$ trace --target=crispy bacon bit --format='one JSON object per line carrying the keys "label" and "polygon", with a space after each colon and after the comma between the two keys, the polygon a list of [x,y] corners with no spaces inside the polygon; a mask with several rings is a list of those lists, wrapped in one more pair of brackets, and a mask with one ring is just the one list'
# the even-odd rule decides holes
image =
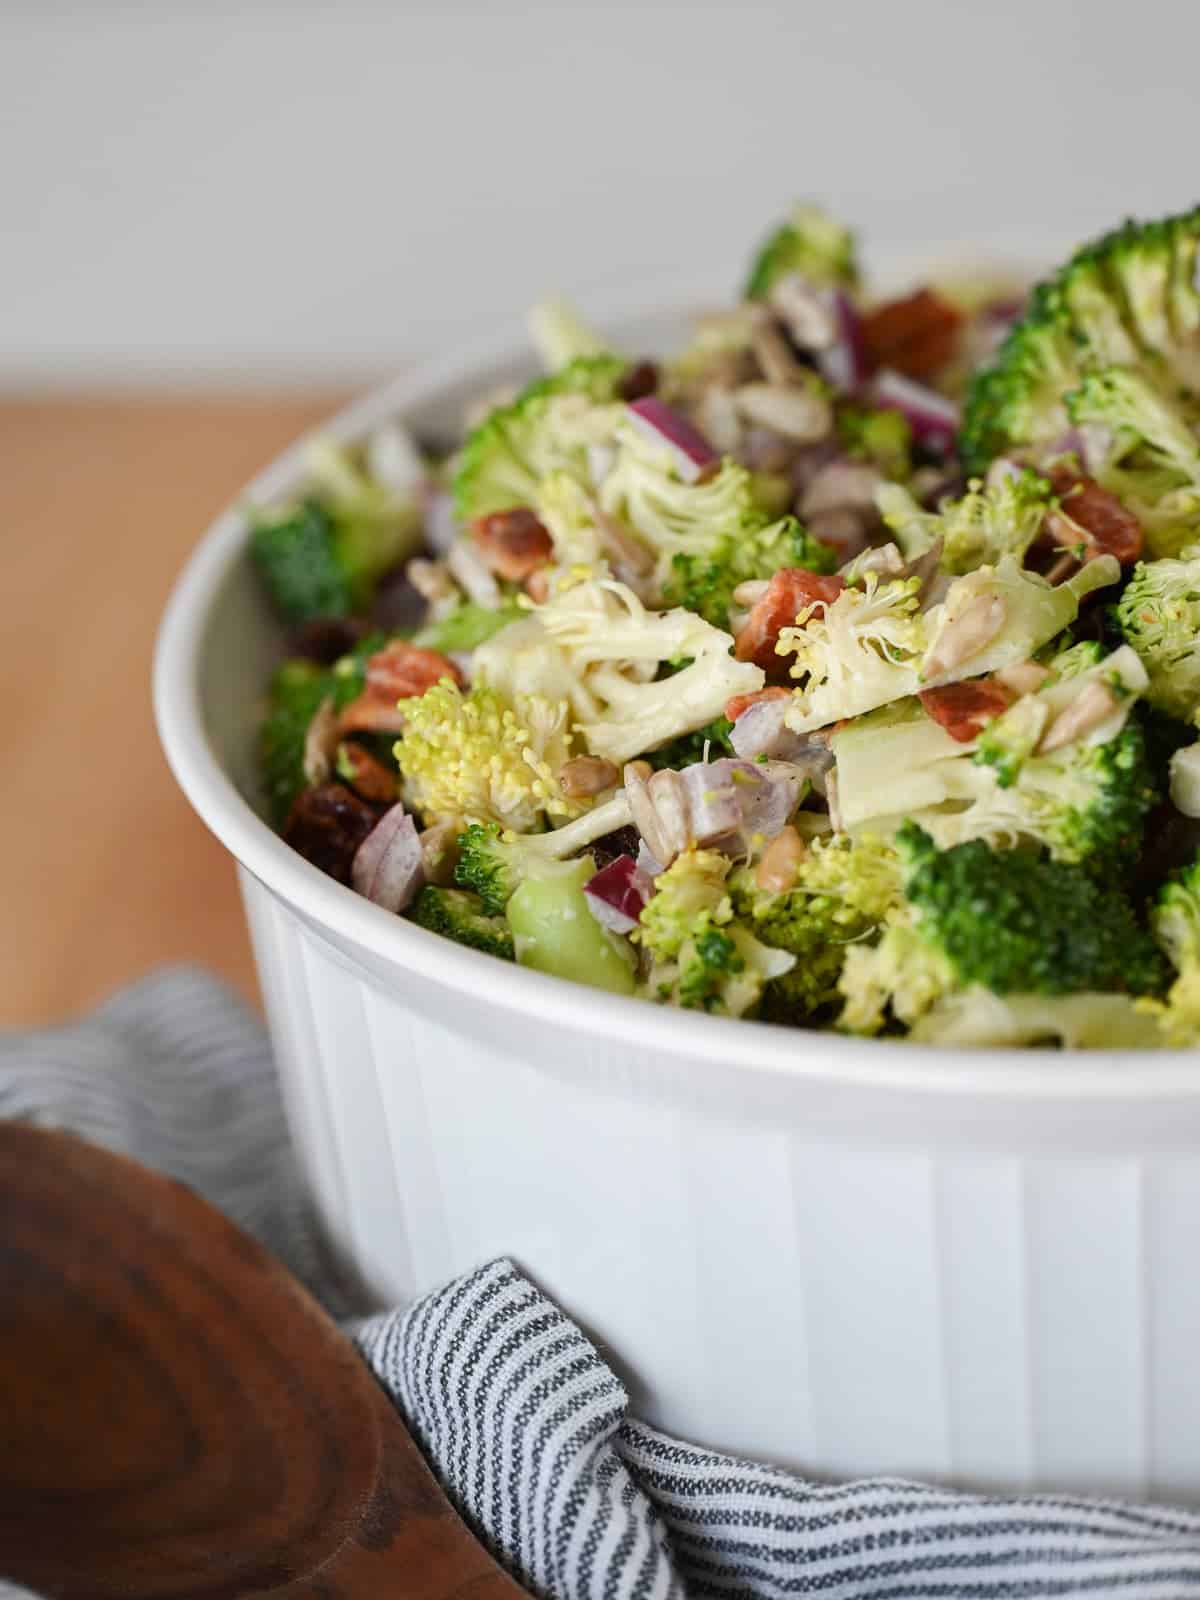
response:
{"label": "crispy bacon bit", "polygon": [[397,774],[361,744],[354,741],[343,741],[338,748],[337,767],[340,776],[363,798],[375,804],[391,805],[397,798]]}
{"label": "crispy bacon bit", "polygon": [[956,308],[934,292],[926,288],[905,297],[887,302],[867,314],[862,320],[862,335],[872,366],[890,368],[917,379],[929,378],[950,362],[956,353],[963,316]]}
{"label": "crispy bacon bit", "polygon": [[463,682],[462,674],[452,661],[439,652],[418,647],[403,640],[394,640],[368,659],[365,672],[366,692],[375,698],[390,702],[420,696],[443,678],[448,677],[461,687]]}
{"label": "crispy bacon bit", "polygon": [[766,701],[790,698],[791,691],[781,686],[770,686],[755,692],[742,694],[732,697],[726,704],[724,713],[729,722],[735,722],[751,705]]}
{"label": "crispy bacon bit", "polygon": [[455,664],[439,652],[420,648],[402,640],[394,640],[369,658],[366,665],[364,691],[343,708],[338,719],[340,732],[403,732],[404,716],[399,701],[420,696],[443,678],[449,678],[461,687],[464,679]]}
{"label": "crispy bacon bit", "polygon": [[536,569],[549,561],[553,548],[550,534],[532,510],[522,507],[494,513],[476,520],[472,526],[475,543],[482,561],[497,577],[519,583]]}
{"label": "crispy bacon bit", "polygon": [[380,812],[342,784],[330,783],[304,790],[295,800],[283,829],[283,838],[311,863],[338,881],[349,885],[353,859],[360,845],[377,823]]}
{"label": "crispy bacon bit", "polygon": [[919,697],[927,713],[957,741],[965,743],[974,739],[988,722],[1008,708],[1014,698],[1008,689],[991,678],[951,684],[919,692]]}
{"label": "crispy bacon bit", "polygon": [[800,568],[783,568],[773,575],[763,596],[756,602],[735,641],[734,654],[739,661],[751,661],[765,670],[780,669],[782,665],[775,649],[781,630],[794,625],[798,614],[814,604],[825,606],[833,602],[845,587],[845,580],[839,576],[825,576]]}
{"label": "crispy bacon bit", "polygon": [[1144,544],[1144,534],[1140,523],[1117,498],[1091,478],[1077,474],[1062,465],[1052,468],[1049,474],[1051,484],[1061,503],[1061,514],[1052,514],[1050,520],[1057,543],[1068,546],[1078,542],[1076,529],[1084,535],[1088,560],[1103,554],[1112,554],[1123,565],[1132,564],[1140,558]]}

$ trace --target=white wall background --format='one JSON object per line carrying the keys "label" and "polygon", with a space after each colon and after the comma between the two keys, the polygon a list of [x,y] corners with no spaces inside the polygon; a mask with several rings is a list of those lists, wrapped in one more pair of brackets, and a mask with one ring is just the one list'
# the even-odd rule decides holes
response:
{"label": "white wall background", "polygon": [[751,238],[797,193],[826,199],[881,250],[959,238],[1070,240],[1131,210],[1148,215],[1200,199],[1195,89],[1200,81],[1200,5],[1194,0],[1006,0],[836,0],[739,4],[395,4],[149,0],[143,5],[0,0],[0,384],[366,377],[408,356],[508,318],[549,285],[586,298],[589,288],[679,272],[695,281],[697,261],[711,262],[715,283],[736,278]]}

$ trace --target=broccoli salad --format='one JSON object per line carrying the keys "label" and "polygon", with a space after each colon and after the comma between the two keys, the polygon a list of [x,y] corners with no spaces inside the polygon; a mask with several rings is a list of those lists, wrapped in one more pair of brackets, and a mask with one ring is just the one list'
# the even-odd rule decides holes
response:
{"label": "broccoli salad", "polygon": [[312,450],[304,491],[252,512],[251,555],[291,644],[270,685],[259,741],[263,794],[282,836],[313,864],[389,912],[490,956],[650,1002],[797,1027],[956,1045],[1193,1047],[1200,1033],[1200,212],[1120,228],[1079,251],[1035,289],[993,278],[927,283],[891,299],[870,293],[849,230],[815,207],[799,205],[757,251],[736,304],[699,316],[680,350],[618,350],[560,301],[537,306],[529,324],[544,374],[524,387],[480,396],[455,442],[435,449],[388,423],[352,449],[324,441]]}

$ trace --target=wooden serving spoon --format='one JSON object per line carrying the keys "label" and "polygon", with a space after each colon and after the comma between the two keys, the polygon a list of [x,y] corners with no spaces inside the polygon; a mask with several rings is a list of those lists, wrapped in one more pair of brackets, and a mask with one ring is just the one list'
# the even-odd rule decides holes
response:
{"label": "wooden serving spoon", "polygon": [[0,1124],[0,1575],[62,1600],[229,1600],[252,1595],[370,1600],[525,1600],[453,1511],[387,1397],[346,1338],[295,1280],[257,1244],[184,1186],[69,1136],[17,1124]]}

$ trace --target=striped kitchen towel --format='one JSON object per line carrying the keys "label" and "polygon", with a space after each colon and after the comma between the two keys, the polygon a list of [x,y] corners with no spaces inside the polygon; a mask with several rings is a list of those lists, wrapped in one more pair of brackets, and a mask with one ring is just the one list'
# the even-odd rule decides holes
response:
{"label": "striped kitchen towel", "polygon": [[[709,1595],[735,1600],[811,1595],[833,1600],[1019,1600],[1039,1596],[1170,1597],[1200,1592],[1200,1513],[1064,1497],[980,1497],[893,1479],[826,1485],[675,1441],[629,1417],[624,1387],[581,1331],[508,1261],[490,1262],[411,1306],[354,1325],[357,1346],[394,1398],[460,1510],[511,1572],[535,1595],[572,1600],[674,1600]],[[76,1132],[187,1181],[274,1250],[340,1316],[350,1307],[349,1292],[323,1259],[294,1168],[266,1041],[259,1026],[222,987],[197,972],[176,969],[143,981],[76,1025],[0,1036],[0,1115]],[[14,1600],[19,1591],[0,1583],[0,1596]]]}

